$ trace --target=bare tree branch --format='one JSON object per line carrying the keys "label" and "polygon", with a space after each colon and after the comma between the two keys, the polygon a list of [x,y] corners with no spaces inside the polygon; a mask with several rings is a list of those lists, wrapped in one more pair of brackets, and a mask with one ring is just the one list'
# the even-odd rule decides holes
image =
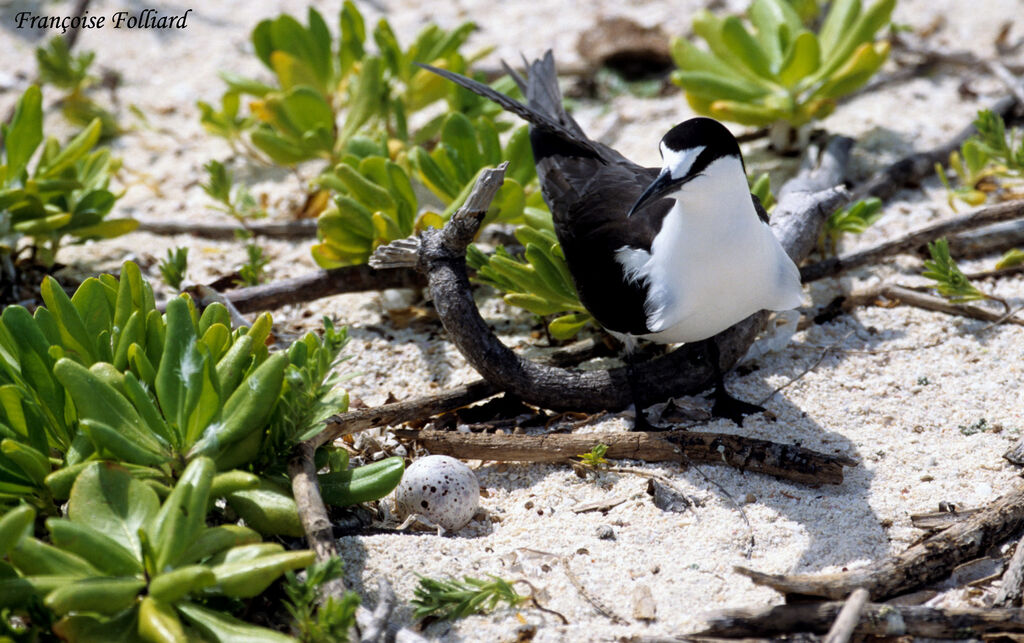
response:
{"label": "bare tree branch", "polygon": [[[877,173],[870,180],[854,189],[853,200],[875,197],[885,200],[907,185],[916,183],[929,176],[933,175],[935,163],[947,163],[951,152],[959,149],[963,142],[978,132],[971,123],[946,143],[930,150],[909,155]],[[990,109],[1005,118],[1011,115],[1021,105],[1013,95],[1000,99]]]}
{"label": "bare tree branch", "polygon": [[861,587],[851,593],[835,620],[822,643],[848,643],[860,619],[869,598],[868,592]]}
{"label": "bare tree branch", "polygon": [[[943,639],[961,639],[981,636],[992,633],[1024,633],[1024,609],[939,608],[868,603],[863,608],[853,630],[854,635],[890,637],[910,636]],[[765,638],[804,632],[824,633],[845,605],[841,602],[817,602],[780,605],[727,611],[712,615],[708,627],[693,636],[700,637],[740,638],[751,637]]]}
{"label": "bare tree branch", "polygon": [[476,380],[471,383],[450,389],[435,395],[425,396],[372,408],[357,409],[328,418],[326,430],[311,440],[319,446],[344,435],[358,432],[372,427],[396,425],[415,420],[419,420],[459,408],[493,395],[499,392],[497,388],[483,380]]}
{"label": "bare tree branch", "polygon": [[838,274],[844,271],[865,265],[876,263],[880,259],[893,255],[910,251],[915,251],[929,242],[950,235],[955,232],[970,230],[996,223],[1024,217],[1024,200],[1006,202],[982,208],[966,214],[914,231],[896,239],[882,243],[871,248],[837,257],[833,257],[801,268],[802,282],[807,283]]}
{"label": "bare tree branch", "polygon": [[904,304],[927,310],[997,323],[1007,323],[1019,325],[1024,325],[1024,321],[1014,316],[1009,316],[1004,312],[998,312],[968,304],[954,304],[944,299],[896,285],[883,285],[852,293],[843,301],[843,308],[848,310],[854,307],[873,303],[880,298],[884,298],[898,301]]}
{"label": "bare tree branch", "polygon": [[426,279],[416,271],[405,269],[376,270],[367,265],[357,265],[320,271],[298,277],[267,284],[228,291],[225,295],[241,313],[275,309],[288,304],[302,303],[339,294],[391,288],[423,288],[426,284]]}
{"label": "bare tree branch", "polygon": [[249,221],[243,226],[236,222],[227,223],[205,222],[190,220],[160,220],[140,218],[137,231],[163,235],[174,235],[185,234],[202,238],[220,240],[235,240],[240,233],[248,233],[255,236],[280,239],[313,239],[317,234],[317,219],[305,219],[285,221]]}

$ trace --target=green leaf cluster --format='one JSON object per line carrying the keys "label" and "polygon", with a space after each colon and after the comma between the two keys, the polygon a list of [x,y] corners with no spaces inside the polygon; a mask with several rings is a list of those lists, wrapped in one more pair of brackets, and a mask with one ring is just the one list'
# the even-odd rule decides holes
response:
{"label": "green leaf cluster", "polygon": [[[474,120],[458,111],[443,115],[439,140],[431,151],[419,146],[393,160],[388,157],[387,141],[358,136],[351,140],[340,163],[317,178],[318,185],[337,194],[333,204],[318,219],[318,242],[311,251],[320,267],[331,268],[365,263],[376,247],[428,227],[441,227],[467,198],[480,172],[508,159],[510,166],[508,176],[493,200],[483,222],[521,222],[527,203],[544,204],[536,187],[536,175],[525,125],[514,132],[503,147],[500,142],[497,127],[488,116],[479,116]],[[446,208],[440,213],[430,210],[420,211],[417,183],[432,192]]]}
{"label": "green leaf cluster", "polygon": [[305,578],[300,580],[294,572],[286,572],[286,582],[284,589],[287,599],[284,606],[292,616],[299,639],[304,643],[333,643],[349,641],[349,631],[355,622],[355,613],[360,601],[359,594],[348,590],[339,601],[333,596],[328,597],[326,603],[320,603],[318,592],[320,586],[332,580],[341,578],[343,565],[340,558],[334,557],[322,562],[315,563],[307,568]]}
{"label": "green leaf cluster", "polygon": [[924,261],[925,270],[922,275],[934,281],[933,287],[939,294],[955,303],[962,303],[991,298],[975,287],[962,272],[950,255],[948,241],[943,238],[927,244],[932,259]]}
{"label": "green leaf cluster", "polygon": [[837,243],[844,233],[861,234],[877,221],[882,215],[882,203],[880,199],[872,197],[864,200],[859,200],[840,209],[833,213],[826,222],[823,232],[823,236],[830,252],[835,255]]}
{"label": "green leaf cluster", "polygon": [[411,602],[415,609],[413,618],[422,618],[429,616],[441,619],[459,619],[473,614],[493,611],[501,603],[505,603],[512,607],[516,607],[529,600],[529,596],[520,595],[508,581],[492,575],[489,581],[466,576],[461,581],[455,578],[439,579],[421,577]]}
{"label": "green leaf cluster", "polygon": [[[325,421],[331,416],[348,410],[348,392],[339,385],[344,378],[338,373],[337,366],[350,357],[342,355],[342,350],[348,341],[347,328],[336,328],[329,318],[323,317],[323,336],[310,332],[290,346],[287,352],[290,367],[286,370],[284,383],[277,405],[268,420],[268,434],[260,461],[267,467],[279,466],[286,461],[295,445],[318,435],[325,427]],[[335,462],[331,470],[344,470],[348,466],[346,462]]]}
{"label": "green leaf cluster", "polygon": [[18,609],[37,597],[59,618],[53,629],[62,639],[89,642],[116,640],[152,643],[184,642],[193,640],[285,642],[293,638],[247,623],[205,604],[220,597],[249,598],[260,594],[284,573],[309,565],[315,559],[312,550],[287,551],[278,543],[263,543],[254,530],[236,525],[207,526],[206,517],[215,484],[216,464],[203,456],[192,461],[162,502],[157,493],[121,466],[95,461],[82,471],[72,487],[64,516],[46,519],[49,543],[31,535],[35,510],[24,504],[0,517],[0,594],[0,606]]}
{"label": "green leaf cluster", "polygon": [[783,122],[795,128],[831,114],[837,99],[863,85],[885,63],[889,50],[888,42],[874,40],[876,33],[888,23],[896,0],[878,0],[863,8],[859,0],[834,0],[817,33],[807,28],[796,9],[786,0],[753,0],[746,13],[747,22],[736,16],[722,17],[703,9],[693,20],[693,31],[704,40],[707,48],[703,49],[683,38],[674,38],[671,47],[672,58],[679,69],[672,74],[673,81],[685,90],[688,102],[698,113],[724,120],[756,126],[768,126]]}
{"label": "green leaf cluster", "polygon": [[95,57],[95,51],[72,55],[66,40],[63,36],[55,36],[35,51],[40,82],[66,90],[67,94],[59,102],[63,114],[68,121],[79,126],[89,125],[94,119],[99,119],[101,126],[101,139],[107,139],[120,134],[122,130],[114,114],[99,104],[89,96],[89,90],[95,83],[95,78],[88,73]]}
{"label": "green leaf cluster", "polygon": [[188,256],[189,248],[180,246],[172,249],[168,249],[166,257],[159,262],[158,268],[165,283],[175,291],[180,291],[182,283],[185,280],[188,266]]}
{"label": "green leaf cluster", "polygon": [[243,224],[250,220],[266,217],[267,213],[260,205],[255,196],[243,185],[234,183],[233,174],[227,170],[223,163],[216,160],[210,160],[203,166],[207,173],[207,181],[199,185],[209,196],[219,204],[215,209],[222,211]]}
{"label": "green leaf cluster", "polygon": [[[113,159],[108,149],[94,149],[103,130],[100,121],[95,119],[80,133],[63,146],[53,137],[44,140],[41,90],[31,85],[19,99],[11,123],[3,127],[3,163],[0,167],[0,257],[14,254],[18,239],[25,236],[33,238],[37,256],[47,265],[51,264],[63,237],[70,236],[77,240],[114,237],[134,230],[138,224],[134,219],[106,219],[119,196],[109,190],[110,177],[120,166],[119,160]],[[39,151],[35,164],[30,163]]]}
{"label": "green leaf cluster", "polygon": [[[305,26],[287,13],[258,23],[251,36],[258,59],[274,74],[274,85],[227,73],[220,74],[229,86],[219,109],[200,101],[201,120],[210,132],[259,151],[277,164],[291,165],[319,157],[337,164],[351,139],[359,133],[382,132],[401,141],[410,141],[407,120],[411,114],[450,96],[461,105],[477,104],[447,87],[443,80],[415,66],[413,62],[425,62],[464,72],[467,62],[458,51],[475,27],[467,22],[448,32],[433,24],[424,28],[408,48],[402,48],[388,22],[381,18],[371,34],[379,55],[367,54],[367,29],[364,17],[350,0],[345,2],[338,16],[339,39],[334,39],[321,13],[310,7]],[[252,96],[247,117],[239,114],[240,96]]]}
{"label": "green leaf cluster", "polygon": [[607,466],[610,462],[604,457],[610,446],[600,443],[592,448],[589,452],[577,455],[580,460],[580,464],[588,468],[596,470]]}
{"label": "green leaf cluster", "polygon": [[[44,305],[31,314],[21,306],[8,306],[0,317],[0,504],[10,505],[23,499],[49,515],[55,513],[55,501],[66,499],[75,477],[95,460],[116,460],[163,496],[187,464],[199,457],[211,457],[219,471],[215,491],[252,525],[269,533],[301,533],[296,508],[288,488],[235,469],[261,462],[261,472],[281,472],[294,445],[323,429],[323,419],[347,408],[347,393],[335,388],[339,377],[333,373],[347,334],[327,323],[324,338],[310,332],[286,351],[270,353],[266,345],[273,324],[269,314],[262,314],[252,326],[232,330],[228,309],[215,302],[200,314],[187,296],[169,300],[165,316],[156,309],[152,291],[135,264],[126,261],[119,280],[107,274],[86,280],[70,298],[51,277],[41,287]],[[404,467],[399,457],[349,470],[347,460],[334,459],[332,470],[321,477],[326,501],[341,506],[381,498],[399,483]],[[265,486],[273,497],[269,518],[249,520],[246,492],[258,495]]]}
{"label": "green leaf cluster", "polygon": [[986,202],[990,194],[1018,186],[1024,178],[1024,138],[1018,139],[1019,133],[1007,132],[1003,118],[989,109],[978,111],[974,125],[978,133],[964,142],[959,151],[950,152],[949,166],[954,172],[958,180],[958,186],[954,188],[950,184],[941,166],[936,163],[936,172],[947,190],[949,204],[955,211],[955,201],[960,200],[971,206],[978,206]]}
{"label": "green leaf cluster", "polygon": [[488,256],[473,244],[467,250],[467,264],[476,271],[475,281],[488,284],[505,292],[504,299],[508,304],[523,308],[541,316],[556,316],[548,324],[548,331],[555,339],[567,339],[574,336],[593,320],[579,300],[560,245],[555,235],[550,215],[547,211],[528,208],[525,213],[527,223],[518,227],[514,234],[524,248],[522,257],[515,257],[499,246],[494,254]]}

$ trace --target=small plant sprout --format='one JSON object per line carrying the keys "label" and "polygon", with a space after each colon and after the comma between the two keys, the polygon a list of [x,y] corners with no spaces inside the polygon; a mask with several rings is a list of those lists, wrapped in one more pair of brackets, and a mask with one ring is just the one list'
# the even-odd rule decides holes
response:
{"label": "small plant sprout", "polygon": [[835,254],[838,242],[844,233],[861,234],[877,221],[883,214],[881,201],[877,198],[869,198],[846,206],[835,212],[827,220],[823,234],[823,243],[830,254]]}
{"label": "small plant sprout", "polygon": [[602,444],[597,444],[587,453],[577,455],[580,459],[580,465],[592,470],[598,470],[607,467],[610,463],[604,456],[609,449],[608,445]]}
{"label": "small plant sprout", "polygon": [[1016,249],[1007,250],[1004,254],[996,263],[995,268],[998,270],[1006,269],[1018,266],[1024,264],[1024,250],[1014,248]]}
{"label": "small plant sprout", "polygon": [[770,175],[765,171],[752,180],[750,180],[750,192],[757,197],[766,211],[770,211],[774,206],[776,201],[774,195],[771,190]]}
{"label": "small plant sprout", "polygon": [[1004,199],[1021,198],[1014,190],[1024,184],[1024,138],[1018,141],[1018,134],[1007,132],[1003,118],[990,110],[980,110],[974,124],[978,133],[963,143],[959,151],[950,152],[949,166],[957,177],[958,187],[952,187],[941,166],[936,163],[936,172],[947,190],[950,206],[955,210],[955,202],[959,200],[971,206],[977,206],[986,202],[990,194],[995,194]]}
{"label": "small plant sprout", "polygon": [[511,582],[492,575],[488,581],[467,576],[460,580],[454,578],[440,579],[421,577],[411,602],[415,609],[413,618],[424,618],[429,616],[439,619],[457,620],[473,614],[493,611],[499,604],[504,603],[515,608],[530,600],[531,595],[522,595],[516,592]]}
{"label": "small plant sprout", "polygon": [[208,178],[207,182],[199,184],[205,192],[213,199],[218,202],[219,206],[210,206],[231,216],[244,226],[247,221],[267,216],[266,211],[244,185],[234,185],[233,176],[222,163],[216,160],[212,160],[204,165]]}
{"label": "small plant sprout", "polygon": [[253,241],[249,241],[245,247],[247,256],[247,260],[239,269],[239,278],[237,281],[240,286],[250,287],[258,285],[263,281],[266,267],[269,263],[269,259],[265,255],[263,248]]}
{"label": "small plant sprout", "polygon": [[930,279],[934,282],[932,286],[940,295],[953,303],[964,303],[981,300],[989,300],[1001,303],[1007,313],[1010,309],[1009,304],[1003,299],[984,292],[975,287],[959,268],[956,263],[951,257],[947,240],[943,238],[927,244],[932,259],[924,261],[925,270],[923,276]]}
{"label": "small plant sprout", "polygon": [[106,139],[116,136],[122,132],[114,114],[98,104],[88,94],[89,89],[96,85],[96,78],[89,74],[89,68],[95,59],[95,53],[90,51],[75,55],[71,54],[67,41],[63,36],[55,36],[44,45],[37,48],[36,55],[39,77],[41,83],[68,91],[59,101],[64,116],[72,123],[79,126],[85,126],[98,118],[101,124],[101,138]]}
{"label": "small plant sprout", "polygon": [[176,247],[167,251],[167,256],[161,260],[158,266],[160,272],[166,284],[176,291],[180,291],[182,282],[185,281],[188,264],[188,255],[189,249],[186,247]]}
{"label": "small plant sprout", "polygon": [[349,640],[349,631],[355,622],[355,613],[360,601],[359,594],[348,590],[339,601],[334,596],[330,596],[325,603],[319,602],[319,588],[329,582],[341,578],[343,567],[342,560],[336,556],[325,561],[314,563],[307,568],[303,579],[292,571],[285,572],[286,581],[283,587],[287,599],[283,604],[293,619],[293,627],[301,643],[325,643],[344,642]]}
{"label": "small plant sprout", "polygon": [[706,42],[706,50],[683,38],[674,38],[671,48],[672,57],[679,69],[673,73],[673,81],[685,90],[687,100],[696,112],[719,119],[760,127],[769,127],[771,140],[776,149],[789,149],[800,142],[803,126],[832,113],[838,99],[864,85],[886,60],[889,52],[889,42],[875,40],[875,34],[889,22],[896,0],[877,0],[862,8],[859,0],[837,0],[832,3],[817,34],[806,27],[801,15],[787,0],[753,0],[746,13],[748,23],[737,16],[722,17],[703,9],[693,20],[694,33]]}

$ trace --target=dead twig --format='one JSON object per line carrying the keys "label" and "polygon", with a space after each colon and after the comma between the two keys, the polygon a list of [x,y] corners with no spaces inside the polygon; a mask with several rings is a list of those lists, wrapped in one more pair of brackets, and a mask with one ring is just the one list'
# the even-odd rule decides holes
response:
{"label": "dead twig", "polygon": [[934,240],[959,232],[979,228],[990,224],[1024,217],[1024,199],[996,204],[914,231],[896,239],[882,243],[871,248],[837,257],[832,257],[801,268],[801,279],[805,283],[836,275],[847,270],[874,263],[883,258],[897,254],[914,251]]}
{"label": "dead twig", "polygon": [[[909,636],[951,639],[978,637],[990,633],[1024,632],[1024,609],[944,608],[867,603],[861,612],[852,633],[859,635],[888,637]],[[844,607],[843,602],[820,602],[779,605],[773,607],[732,610],[713,615],[710,619],[708,627],[694,636],[733,638],[777,636],[803,632],[825,633]]]}
{"label": "dead twig", "polygon": [[861,587],[850,594],[839,613],[834,623],[823,640],[823,643],[848,643],[860,619],[869,598],[868,592]]}
{"label": "dead twig", "polygon": [[1002,277],[1011,276],[1024,273],[1024,265],[1018,265],[1005,268],[988,270],[965,274],[966,279],[973,281],[977,280],[994,279]]}
{"label": "dead twig", "polygon": [[396,425],[415,420],[419,420],[459,408],[493,395],[500,391],[483,380],[476,380],[468,384],[446,390],[438,394],[420,397],[372,408],[358,409],[330,417],[326,423],[326,429],[312,440],[319,446],[342,436],[354,433],[374,427]]}
{"label": "dead twig", "polygon": [[[946,143],[930,150],[909,155],[878,172],[870,179],[856,188],[853,194],[854,200],[876,197],[884,200],[890,197],[904,186],[916,183],[934,174],[934,163],[946,163],[951,152],[958,149],[969,138],[978,132],[971,123]],[[1003,98],[994,103],[990,109],[1004,118],[1009,117],[1020,105],[1016,97],[1011,95]]]}
{"label": "dead twig", "polygon": [[568,619],[562,614],[554,609],[548,608],[540,603],[537,597],[538,591],[534,585],[524,578],[520,578],[512,582],[513,585],[521,583],[527,585],[530,590],[529,599],[535,608],[543,612],[551,614],[559,618],[565,626],[569,624]]}
{"label": "dead twig", "polygon": [[629,622],[618,615],[602,601],[591,593],[582,583],[572,570],[569,561],[567,557],[562,557],[562,561],[566,574],[570,581],[584,599],[593,606],[598,613],[617,624],[626,624]]}
{"label": "dead twig", "polygon": [[1024,326],[1024,321],[1013,316],[1014,310],[998,312],[970,304],[954,304],[945,299],[900,286],[884,284],[848,295],[843,303],[843,307],[848,310],[858,306],[874,304],[881,298],[897,301],[904,304],[927,310],[992,322],[993,324],[1006,323]]}
{"label": "dead twig", "polygon": [[1001,585],[994,598],[993,605],[1001,607],[1019,606],[1024,595],[1024,546],[1019,540],[1009,563],[1001,578]]}
{"label": "dead twig", "polygon": [[276,309],[289,304],[301,303],[339,294],[391,288],[423,288],[427,281],[418,273],[409,269],[376,270],[365,264],[327,270],[322,270],[298,277],[257,286],[237,289],[226,292],[225,297],[233,303],[237,309],[243,313]]}
{"label": "dead twig", "polygon": [[217,223],[190,220],[186,221],[158,220],[141,218],[136,231],[162,235],[188,235],[201,238],[220,240],[236,240],[240,233],[269,238],[298,240],[315,238],[317,230],[317,222],[314,218],[288,221],[247,221],[244,226],[237,223]]}
{"label": "dead twig", "polygon": [[396,437],[417,441],[430,452],[463,458],[497,461],[566,462],[602,443],[609,447],[605,457],[615,459],[633,459],[648,462],[679,462],[684,456],[691,462],[728,465],[744,471],[759,473],[806,484],[841,484],[843,480],[843,467],[857,464],[847,456],[822,454],[800,447],[729,434],[694,432],[606,432],[582,434],[507,435],[467,433],[444,431],[397,429]]}
{"label": "dead twig", "polygon": [[1014,490],[998,498],[969,518],[927,538],[903,552],[874,563],[864,568],[839,573],[786,575],[766,574],[742,567],[735,567],[736,572],[749,577],[757,584],[769,586],[783,593],[842,599],[859,586],[865,588],[875,600],[884,600],[923,586],[948,576],[957,565],[981,556],[992,546],[1020,532],[1024,523],[1024,484],[1019,484]]}
{"label": "dead twig", "polygon": [[950,237],[949,244],[951,255],[960,259],[973,258],[985,256],[1003,252],[1009,249],[1024,245],[1024,221],[1017,220],[991,225],[975,231]]}

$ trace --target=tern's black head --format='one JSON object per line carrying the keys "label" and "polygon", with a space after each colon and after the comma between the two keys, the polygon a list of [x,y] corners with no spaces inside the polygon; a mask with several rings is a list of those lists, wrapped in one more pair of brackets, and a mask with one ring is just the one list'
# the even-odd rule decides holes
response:
{"label": "tern's black head", "polygon": [[664,164],[662,171],[654,182],[648,187],[629,211],[629,216],[645,205],[677,190],[682,185],[702,174],[713,162],[721,158],[731,156],[743,161],[739,146],[735,138],[727,128],[712,118],[698,117],[680,123],[667,132],[662,139],[660,149]]}

